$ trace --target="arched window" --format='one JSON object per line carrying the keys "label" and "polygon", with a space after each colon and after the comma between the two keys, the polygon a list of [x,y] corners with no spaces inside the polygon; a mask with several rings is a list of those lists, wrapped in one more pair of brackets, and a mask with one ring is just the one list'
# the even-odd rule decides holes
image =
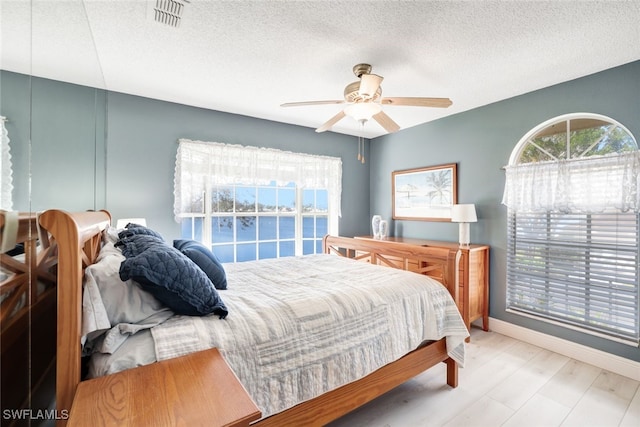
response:
{"label": "arched window", "polygon": [[640,153],[635,139],[622,124],[601,115],[583,113],[561,116],[541,124],[525,135],[514,149],[506,170],[506,184],[503,202],[508,207],[507,309],[512,312],[560,323],[566,326],[636,345],[639,341],[639,259]]}

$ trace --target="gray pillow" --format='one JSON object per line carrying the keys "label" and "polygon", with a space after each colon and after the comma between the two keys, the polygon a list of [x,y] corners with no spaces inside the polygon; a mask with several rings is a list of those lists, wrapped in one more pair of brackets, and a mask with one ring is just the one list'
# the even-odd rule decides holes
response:
{"label": "gray pillow", "polygon": [[102,248],[96,263],[86,268],[83,301],[83,335],[90,340],[110,329],[119,325],[143,325],[147,328],[163,322],[174,314],[173,312],[151,294],[143,289],[132,280],[122,281],[119,275],[120,264],[126,259],[119,250],[111,243],[106,243]]}

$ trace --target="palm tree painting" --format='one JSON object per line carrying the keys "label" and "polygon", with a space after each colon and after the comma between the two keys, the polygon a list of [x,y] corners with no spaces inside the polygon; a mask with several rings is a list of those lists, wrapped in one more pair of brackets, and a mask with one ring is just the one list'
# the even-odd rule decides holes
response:
{"label": "palm tree painting", "polygon": [[393,184],[392,193],[393,205],[393,219],[408,219],[442,221],[450,221],[452,205],[457,203],[457,164],[448,164],[423,168],[392,172]]}

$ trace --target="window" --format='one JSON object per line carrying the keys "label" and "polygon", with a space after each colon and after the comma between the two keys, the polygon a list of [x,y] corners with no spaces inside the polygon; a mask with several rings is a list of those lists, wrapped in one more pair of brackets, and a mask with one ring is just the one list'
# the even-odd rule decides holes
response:
{"label": "window", "polygon": [[[223,262],[243,261],[318,253],[322,253],[322,239],[328,232],[329,219],[327,189],[301,189],[292,184],[281,186],[272,181],[269,185],[259,186],[234,185],[213,187],[205,195],[205,204],[208,208],[204,214],[185,214],[182,218],[182,237],[198,240],[211,247],[216,256]],[[296,231],[300,229],[299,223],[303,232]]]}
{"label": "window", "polygon": [[640,170],[640,157],[635,140],[621,124],[600,115],[581,114],[560,117],[544,123],[527,134],[515,148],[506,171],[507,177],[503,202],[508,206],[507,309],[512,312],[558,323],[587,332],[635,345],[639,344],[639,239],[640,235],[638,181]]}
{"label": "window", "polygon": [[322,253],[322,238],[327,234],[338,234],[341,169],[341,159],[284,152],[277,150],[181,140],[176,165],[176,218],[182,222],[182,237],[201,241],[212,249],[222,262],[233,262],[318,253]]}

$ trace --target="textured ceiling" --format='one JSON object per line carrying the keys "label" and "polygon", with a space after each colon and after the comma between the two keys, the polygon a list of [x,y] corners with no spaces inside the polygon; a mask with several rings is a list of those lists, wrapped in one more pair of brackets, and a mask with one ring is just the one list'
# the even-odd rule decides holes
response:
{"label": "textured ceiling", "polygon": [[[640,59],[640,1],[242,1],[192,0],[186,5],[178,28],[153,21],[153,8],[157,1],[37,0],[0,0],[2,69],[195,106],[316,128],[341,110],[340,104],[289,108],[279,107],[283,102],[341,99],[344,87],[356,79],[351,68],[362,61],[373,65],[373,73],[383,76],[383,96],[449,97],[454,104],[446,109],[394,106],[382,107],[403,129]],[[386,133],[378,124],[370,120],[362,130],[357,122],[347,117],[333,127],[334,132],[373,137]]]}

